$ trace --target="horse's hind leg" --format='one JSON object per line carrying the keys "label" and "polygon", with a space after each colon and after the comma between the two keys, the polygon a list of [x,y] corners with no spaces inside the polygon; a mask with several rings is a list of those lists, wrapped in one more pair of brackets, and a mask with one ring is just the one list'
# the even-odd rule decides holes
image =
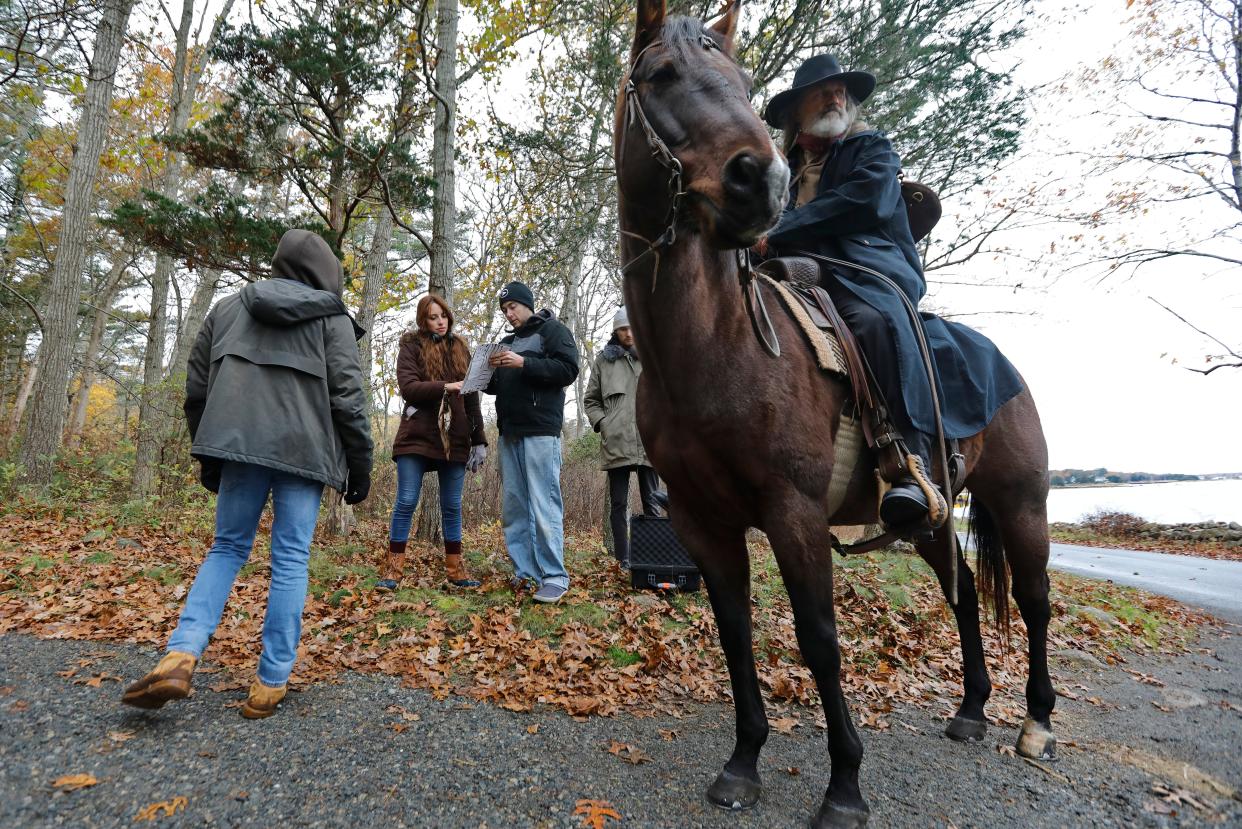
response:
{"label": "horse's hind leg", "polygon": [[[987,725],[984,709],[992,688],[985,662],[981,632],[978,595],[975,588],[973,575],[960,549],[957,553],[958,561],[958,604],[952,608],[959,632],[963,664],[964,694],[963,699],[954,717],[946,728],[946,735],[954,740],[973,742],[982,740],[986,733]],[[952,576],[948,530],[947,525],[938,532],[933,540],[916,545],[918,553],[933,569],[947,600],[951,598]]]}
{"label": "horse's hind leg", "polygon": [[1047,653],[1047,633],[1051,615],[1049,596],[1050,586],[1047,571],[1049,544],[1045,502],[1042,498],[1021,508],[1006,511],[1000,523],[1005,552],[1011,571],[1012,593],[1028,631],[1028,650],[1029,670],[1026,691],[1028,715],[1017,744],[1017,752],[1027,757],[1046,760],[1055,758],[1056,742],[1050,719],[1056,699],[1049,672]]}
{"label": "horse's hind leg", "polygon": [[705,795],[715,805],[729,809],[749,808],[756,804],[762,790],[756,762],[769,730],[754,661],[752,633],[749,560],[744,531],[722,530],[688,515],[674,506],[670,513],[677,534],[698,566],[706,583],[729,671],[734,700],[736,721],[736,741],[733,753]]}
{"label": "horse's hind leg", "polygon": [[830,530],[822,504],[795,497],[782,504],[776,512],[778,517],[768,532],[794,612],[796,633],[803,658],[815,677],[825,711],[831,760],[831,777],[823,802],[812,824],[817,829],[828,827],[861,827],[868,821],[869,809],[861,794],[858,779],[864,750],[851,718],[841,685],[841,657],[834,610]]}

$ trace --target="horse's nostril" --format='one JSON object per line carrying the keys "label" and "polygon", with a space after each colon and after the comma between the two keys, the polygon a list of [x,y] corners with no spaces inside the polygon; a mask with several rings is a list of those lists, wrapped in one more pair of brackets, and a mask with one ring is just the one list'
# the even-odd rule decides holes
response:
{"label": "horse's nostril", "polygon": [[723,171],[724,184],[726,189],[741,194],[751,194],[765,183],[764,169],[758,158],[750,152],[740,152],[732,157],[726,164]]}

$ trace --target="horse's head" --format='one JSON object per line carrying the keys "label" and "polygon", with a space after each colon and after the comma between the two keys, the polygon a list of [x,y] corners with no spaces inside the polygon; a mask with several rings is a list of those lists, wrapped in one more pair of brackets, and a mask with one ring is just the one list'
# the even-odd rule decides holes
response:
{"label": "horse's head", "polygon": [[777,221],[785,202],[790,170],[749,102],[751,76],[735,62],[733,38],[740,2],[730,2],[724,15],[710,27],[693,18],[666,16],[665,0],[638,0],[636,32],[629,66],[618,102],[614,141],[623,212],[622,221],[655,240],[675,222],[696,229],[709,244],[721,248],[748,247]]}

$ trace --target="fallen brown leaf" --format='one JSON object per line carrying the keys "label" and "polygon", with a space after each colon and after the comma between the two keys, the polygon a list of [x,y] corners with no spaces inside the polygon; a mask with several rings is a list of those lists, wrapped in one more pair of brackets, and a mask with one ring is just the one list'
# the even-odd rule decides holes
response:
{"label": "fallen brown leaf", "polygon": [[606,748],[607,751],[619,757],[629,763],[636,765],[645,762],[650,762],[651,758],[635,746],[613,740]]}
{"label": "fallen brown leaf", "polygon": [[528,725],[525,729],[527,733],[532,735],[537,733],[539,729],[539,723]]}
{"label": "fallen brown leaf", "polygon": [[184,810],[188,804],[188,799],[183,796],[178,796],[166,801],[153,803],[141,809],[134,817],[134,821],[153,821],[162,815],[166,817],[173,816],[176,812]]}
{"label": "fallen brown leaf", "polygon": [[576,802],[573,814],[581,816],[581,825],[590,829],[604,829],[608,821],[622,821],[622,816],[608,801],[587,799],[583,799]]}
{"label": "fallen brown leaf", "polygon": [[60,777],[55,780],[52,785],[57,788],[67,791],[72,791],[96,785],[98,781],[92,774],[74,774]]}

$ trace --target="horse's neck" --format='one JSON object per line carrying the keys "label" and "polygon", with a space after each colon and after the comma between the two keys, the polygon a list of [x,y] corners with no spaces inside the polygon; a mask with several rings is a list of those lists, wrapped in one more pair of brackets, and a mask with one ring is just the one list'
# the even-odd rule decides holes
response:
{"label": "horse's neck", "polygon": [[[710,249],[691,236],[660,252],[657,270],[654,255],[648,253],[626,278],[625,291],[629,315],[643,360],[644,372],[654,371],[653,377],[671,396],[704,382],[710,382],[717,369],[725,371],[736,350],[735,342],[738,330],[743,330],[746,319],[738,284],[735,253]],[[645,248],[635,245],[629,255],[636,256]]]}

